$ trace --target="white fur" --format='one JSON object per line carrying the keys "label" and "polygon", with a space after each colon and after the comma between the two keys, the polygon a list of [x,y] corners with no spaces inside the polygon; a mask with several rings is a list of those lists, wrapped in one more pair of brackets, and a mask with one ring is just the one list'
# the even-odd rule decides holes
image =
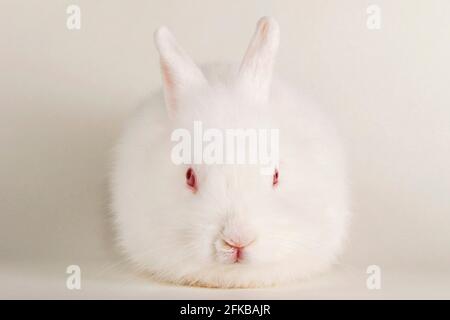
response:
{"label": "white fur", "polygon": [[[278,45],[278,25],[272,18],[262,18],[240,67],[217,65],[199,69],[177,43],[166,27],[155,33],[155,41],[161,55],[165,101],[159,96],[137,112],[127,125],[116,151],[111,187],[113,212],[119,245],[133,263],[161,280],[184,284],[219,287],[251,287],[268,286],[310,276],[328,268],[341,250],[349,216],[349,211],[343,154],[335,131],[314,105],[288,86],[272,78],[272,68]],[[177,166],[171,162],[170,154],[173,144],[169,138],[174,128],[191,128],[194,120],[202,120],[204,128],[280,128],[280,178],[278,187],[272,187],[272,177],[261,175],[258,169],[248,165],[193,165],[198,179],[199,189],[195,194],[185,186],[186,166]],[[252,244],[245,248],[245,258],[239,263],[230,263],[228,247],[222,242],[224,237]]]}

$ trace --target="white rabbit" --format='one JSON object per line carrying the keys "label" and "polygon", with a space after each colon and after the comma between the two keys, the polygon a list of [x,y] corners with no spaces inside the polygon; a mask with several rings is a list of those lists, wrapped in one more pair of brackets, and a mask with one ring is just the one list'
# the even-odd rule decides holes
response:
{"label": "white rabbit", "polygon": [[[349,206],[344,159],[340,144],[335,131],[314,105],[296,91],[271,76],[279,41],[279,27],[274,19],[265,17],[260,19],[250,45],[240,66],[216,65],[201,69],[194,64],[166,27],[159,28],[155,33],[155,43],[160,54],[164,96],[154,97],[153,102],[139,109],[129,122],[116,149],[111,185],[113,215],[119,245],[132,263],[140,269],[150,272],[156,279],[181,284],[215,287],[257,287],[274,285],[308,277],[326,270],[335,260],[342,248],[349,220]],[[273,176],[264,175],[252,165],[232,164],[206,164],[176,165],[171,159],[172,148],[171,133],[178,128],[192,130],[194,121],[201,121],[205,128],[279,128],[279,165],[273,168]]]}

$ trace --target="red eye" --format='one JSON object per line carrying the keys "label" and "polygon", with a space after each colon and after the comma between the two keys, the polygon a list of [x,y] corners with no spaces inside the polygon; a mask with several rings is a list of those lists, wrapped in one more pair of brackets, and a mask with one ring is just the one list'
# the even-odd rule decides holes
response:
{"label": "red eye", "polygon": [[186,173],[186,183],[190,189],[191,188],[194,192],[197,190],[197,186],[196,177],[194,170],[191,168],[189,168]]}
{"label": "red eye", "polygon": [[279,173],[277,169],[275,169],[273,176],[273,186],[276,186],[278,183],[279,177]]}

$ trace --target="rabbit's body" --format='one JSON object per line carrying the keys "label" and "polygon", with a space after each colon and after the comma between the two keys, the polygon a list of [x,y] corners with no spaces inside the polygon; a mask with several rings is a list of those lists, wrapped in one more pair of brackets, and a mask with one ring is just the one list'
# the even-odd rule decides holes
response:
{"label": "rabbit's body", "polygon": [[[180,83],[180,78],[165,80],[165,100],[156,95],[149,104],[140,109],[130,121],[117,148],[112,183],[112,205],[119,244],[133,263],[160,279],[177,283],[219,287],[242,287],[267,286],[309,276],[324,270],[334,261],[342,246],[349,215],[343,156],[340,145],[333,128],[313,104],[280,81],[272,80],[265,100],[261,82],[252,89],[242,79],[242,68],[225,65],[216,65],[193,71],[203,75],[203,83],[183,91],[173,83]],[[176,128],[185,128],[193,132],[193,121],[201,121],[203,128],[225,129],[230,128],[279,129],[280,160],[274,176],[262,175],[257,165],[243,164],[204,164],[176,165],[171,160],[172,147],[171,134]],[[162,56],[163,78],[177,75],[175,71],[165,74],[166,68],[172,64],[160,42],[168,36],[163,29],[156,38]],[[258,27],[277,28],[271,21],[262,19]],[[268,42],[276,30],[262,31]],[[188,169],[195,175],[195,181],[185,176]],[[167,91],[178,88],[175,100]]]}

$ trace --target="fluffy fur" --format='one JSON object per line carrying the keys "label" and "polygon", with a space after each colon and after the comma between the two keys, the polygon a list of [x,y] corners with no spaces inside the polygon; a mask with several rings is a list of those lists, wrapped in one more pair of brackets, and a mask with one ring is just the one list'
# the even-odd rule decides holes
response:
{"label": "fluffy fur", "polygon": [[[314,105],[295,90],[272,77],[272,68],[278,45],[279,32],[277,23],[272,18],[262,18],[258,23],[257,28],[241,66],[217,65],[199,69],[175,41],[167,28],[161,27],[155,34],[155,42],[160,53],[164,98],[156,95],[149,104],[138,110],[128,123],[116,149],[111,187],[112,207],[119,245],[133,263],[161,280],[184,284],[217,287],[253,287],[268,286],[311,276],[328,268],[341,250],[348,223],[349,211],[343,154],[335,131]],[[258,168],[250,165],[193,165],[200,186],[195,194],[186,187],[185,176],[188,166],[173,164],[169,155],[174,144],[170,139],[171,131],[177,128],[191,129],[195,120],[202,120],[204,128],[280,128],[280,144],[279,185],[273,188],[271,176],[261,175]],[[246,244],[242,261],[233,264],[229,258],[229,249],[223,239],[236,240]]]}

